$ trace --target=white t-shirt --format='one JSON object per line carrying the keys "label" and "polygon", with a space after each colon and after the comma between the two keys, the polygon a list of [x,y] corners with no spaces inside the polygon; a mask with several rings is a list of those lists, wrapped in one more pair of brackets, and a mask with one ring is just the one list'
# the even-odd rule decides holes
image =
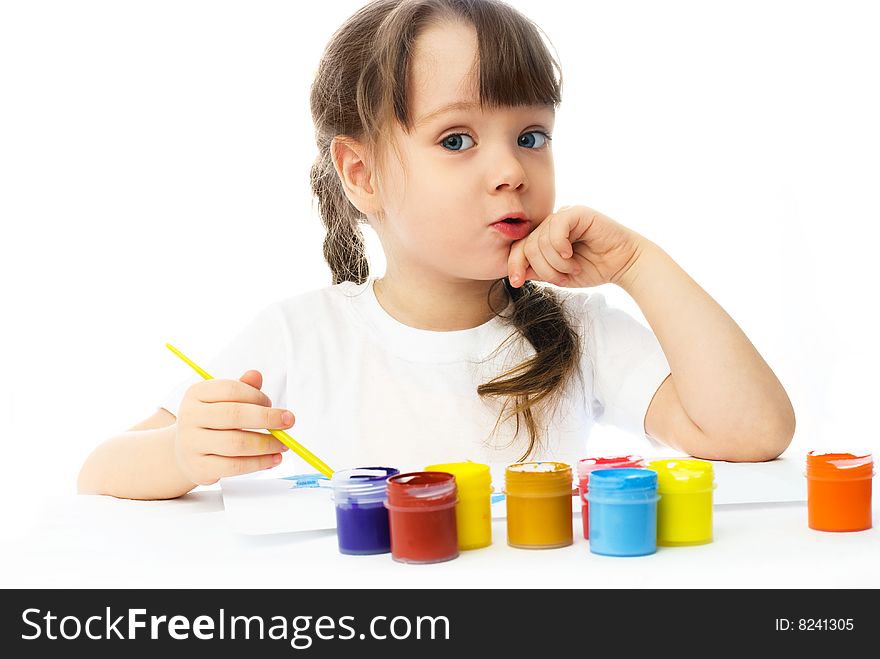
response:
{"label": "white t-shirt", "polygon": [[[505,318],[497,317],[480,326],[464,330],[439,332],[413,328],[396,320],[379,304],[373,289],[374,276],[362,285],[346,282],[305,293],[267,306],[217,355],[202,366],[216,378],[237,379],[251,368],[263,374],[263,388],[274,406],[292,410],[297,420],[286,432],[336,470],[369,465],[402,466],[471,460],[484,463],[516,463],[529,442],[524,422],[517,437],[514,417],[493,432],[502,401],[479,397],[476,386],[504,373],[536,352]],[[608,423],[645,438],[644,417],[655,391],[671,371],[654,333],[630,315],[607,305],[602,295],[557,288],[569,318],[583,339],[579,373],[569,381],[563,399],[545,423],[541,447],[528,459],[564,461],[572,465],[587,454],[587,442],[593,422]],[[186,389],[202,379],[194,373],[172,389],[160,405],[175,415]],[[290,451],[284,453],[284,466],[290,473],[314,473],[314,469]],[[515,337],[498,352],[497,348],[513,333]],[[513,303],[501,315],[509,315]]]}

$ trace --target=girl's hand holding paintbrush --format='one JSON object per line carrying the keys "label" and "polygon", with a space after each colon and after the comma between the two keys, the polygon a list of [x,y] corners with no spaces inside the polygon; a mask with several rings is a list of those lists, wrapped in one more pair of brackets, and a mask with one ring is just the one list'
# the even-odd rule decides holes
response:
{"label": "girl's hand holding paintbrush", "polygon": [[191,386],[184,395],[178,411],[175,450],[177,462],[185,477],[198,485],[209,485],[217,482],[219,478],[249,473],[273,467],[281,462],[281,452],[288,450],[287,446],[270,434],[254,431],[258,429],[277,429],[290,428],[295,423],[294,415],[288,410],[272,408],[270,399],[261,391],[262,375],[257,371],[250,370],[238,380],[210,379]]}

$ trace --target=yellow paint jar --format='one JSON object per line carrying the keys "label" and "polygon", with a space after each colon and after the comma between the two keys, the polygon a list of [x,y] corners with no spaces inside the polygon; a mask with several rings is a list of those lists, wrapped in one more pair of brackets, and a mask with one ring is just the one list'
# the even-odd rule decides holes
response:
{"label": "yellow paint jar", "polygon": [[647,467],[658,473],[658,492],[660,496],[657,513],[657,544],[663,546],[681,546],[705,544],[713,541],[713,491],[715,487],[713,468],[711,462],[695,459],[662,459],[649,462]]}
{"label": "yellow paint jar", "polygon": [[573,487],[571,466],[557,462],[525,462],[509,465],[505,471],[505,486],[507,517],[507,542],[511,547],[534,549],[564,547],[573,543],[572,493]]}
{"label": "yellow paint jar", "polygon": [[424,471],[439,471],[453,474],[458,491],[458,501],[455,508],[459,550],[465,550],[481,548],[491,544],[491,504],[490,497],[492,488],[490,470],[488,465],[467,461],[463,462],[428,465]]}

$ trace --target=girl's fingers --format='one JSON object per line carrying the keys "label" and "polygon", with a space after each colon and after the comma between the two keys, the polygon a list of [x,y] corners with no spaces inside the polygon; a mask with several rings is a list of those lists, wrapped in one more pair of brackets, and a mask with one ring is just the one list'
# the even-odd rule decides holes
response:
{"label": "girl's fingers", "polygon": [[[535,278],[559,285],[566,285],[572,281],[571,277],[580,273],[582,269],[569,238],[569,217],[558,213],[548,217],[535,231],[526,238],[513,244],[508,260],[508,271],[511,285],[518,287],[527,280]],[[530,267],[532,274],[526,274]]]}
{"label": "girl's fingers", "polygon": [[217,478],[235,476],[271,468],[280,464],[282,455],[276,453],[271,455],[249,456],[229,457],[213,455],[207,455],[203,457],[203,470]]}
{"label": "girl's fingers", "polygon": [[[556,222],[551,224],[538,236],[538,248],[546,261],[556,272],[566,274],[575,274],[580,272],[580,267],[573,257],[573,250],[569,241],[565,221],[555,217]],[[553,218],[549,218],[546,222],[550,222]]]}
{"label": "girl's fingers", "polygon": [[232,402],[217,402],[207,404],[207,413],[201,423],[201,427],[215,430],[238,429],[283,429],[292,426],[295,420],[294,416],[289,410],[266,407],[262,405]]}
{"label": "girl's fingers", "polygon": [[197,436],[197,443],[198,449],[202,454],[232,457],[243,456],[253,456],[280,453],[289,449],[271,434],[250,431],[236,430],[201,430]]}
{"label": "girl's fingers", "polygon": [[508,275],[511,285],[516,288],[521,287],[527,278],[525,274],[529,266],[529,262],[524,253],[524,246],[527,239],[523,239],[512,244],[511,250],[508,259]]}
{"label": "girl's fingers", "polygon": [[270,406],[271,402],[266,394],[247,383],[238,380],[218,379],[211,379],[193,385],[192,389],[200,401],[205,403],[228,402],[234,402],[249,403],[257,405]]}
{"label": "girl's fingers", "polygon": [[558,255],[567,263],[579,268],[573,259],[574,255],[574,245],[571,240],[573,225],[577,223],[577,218],[567,215],[561,216],[557,215],[553,217],[553,222],[549,225],[548,229],[550,244]]}
{"label": "girl's fingers", "polygon": [[562,273],[552,266],[545,257],[541,248],[541,237],[537,241],[533,241],[525,246],[524,250],[530,267],[536,274],[539,280],[559,285],[563,283],[566,279],[566,275]]}

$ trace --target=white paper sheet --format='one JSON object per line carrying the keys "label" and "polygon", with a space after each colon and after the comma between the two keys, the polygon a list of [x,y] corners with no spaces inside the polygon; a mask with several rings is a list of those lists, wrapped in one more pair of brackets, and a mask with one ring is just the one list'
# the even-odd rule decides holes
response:
{"label": "white paper sheet", "polygon": [[[335,511],[328,480],[316,474],[297,477],[273,478],[235,478],[221,479],[220,483],[227,521],[235,531],[249,535],[258,535],[330,529],[336,529]],[[492,519],[503,519],[506,514],[503,495],[496,493],[492,495]],[[413,467],[402,471],[415,471]]]}
{"label": "white paper sheet", "polygon": [[763,463],[734,463],[713,461],[716,486],[713,500],[715,505],[757,503],[806,502],[805,461],[787,457]]}
{"label": "white paper sheet", "polygon": [[[226,518],[232,529],[242,534],[257,535],[331,529],[336,527],[335,512],[328,481],[322,477],[263,478],[230,478],[220,480]],[[764,463],[739,463],[713,462],[716,486],[713,501],[714,505],[806,501],[806,486],[802,463],[791,458],[784,458]],[[490,465],[494,488],[492,508],[492,519],[505,519],[506,513],[502,491],[505,465]],[[576,496],[573,500],[574,517],[580,517],[580,501]],[[413,471],[418,467],[400,470]]]}

